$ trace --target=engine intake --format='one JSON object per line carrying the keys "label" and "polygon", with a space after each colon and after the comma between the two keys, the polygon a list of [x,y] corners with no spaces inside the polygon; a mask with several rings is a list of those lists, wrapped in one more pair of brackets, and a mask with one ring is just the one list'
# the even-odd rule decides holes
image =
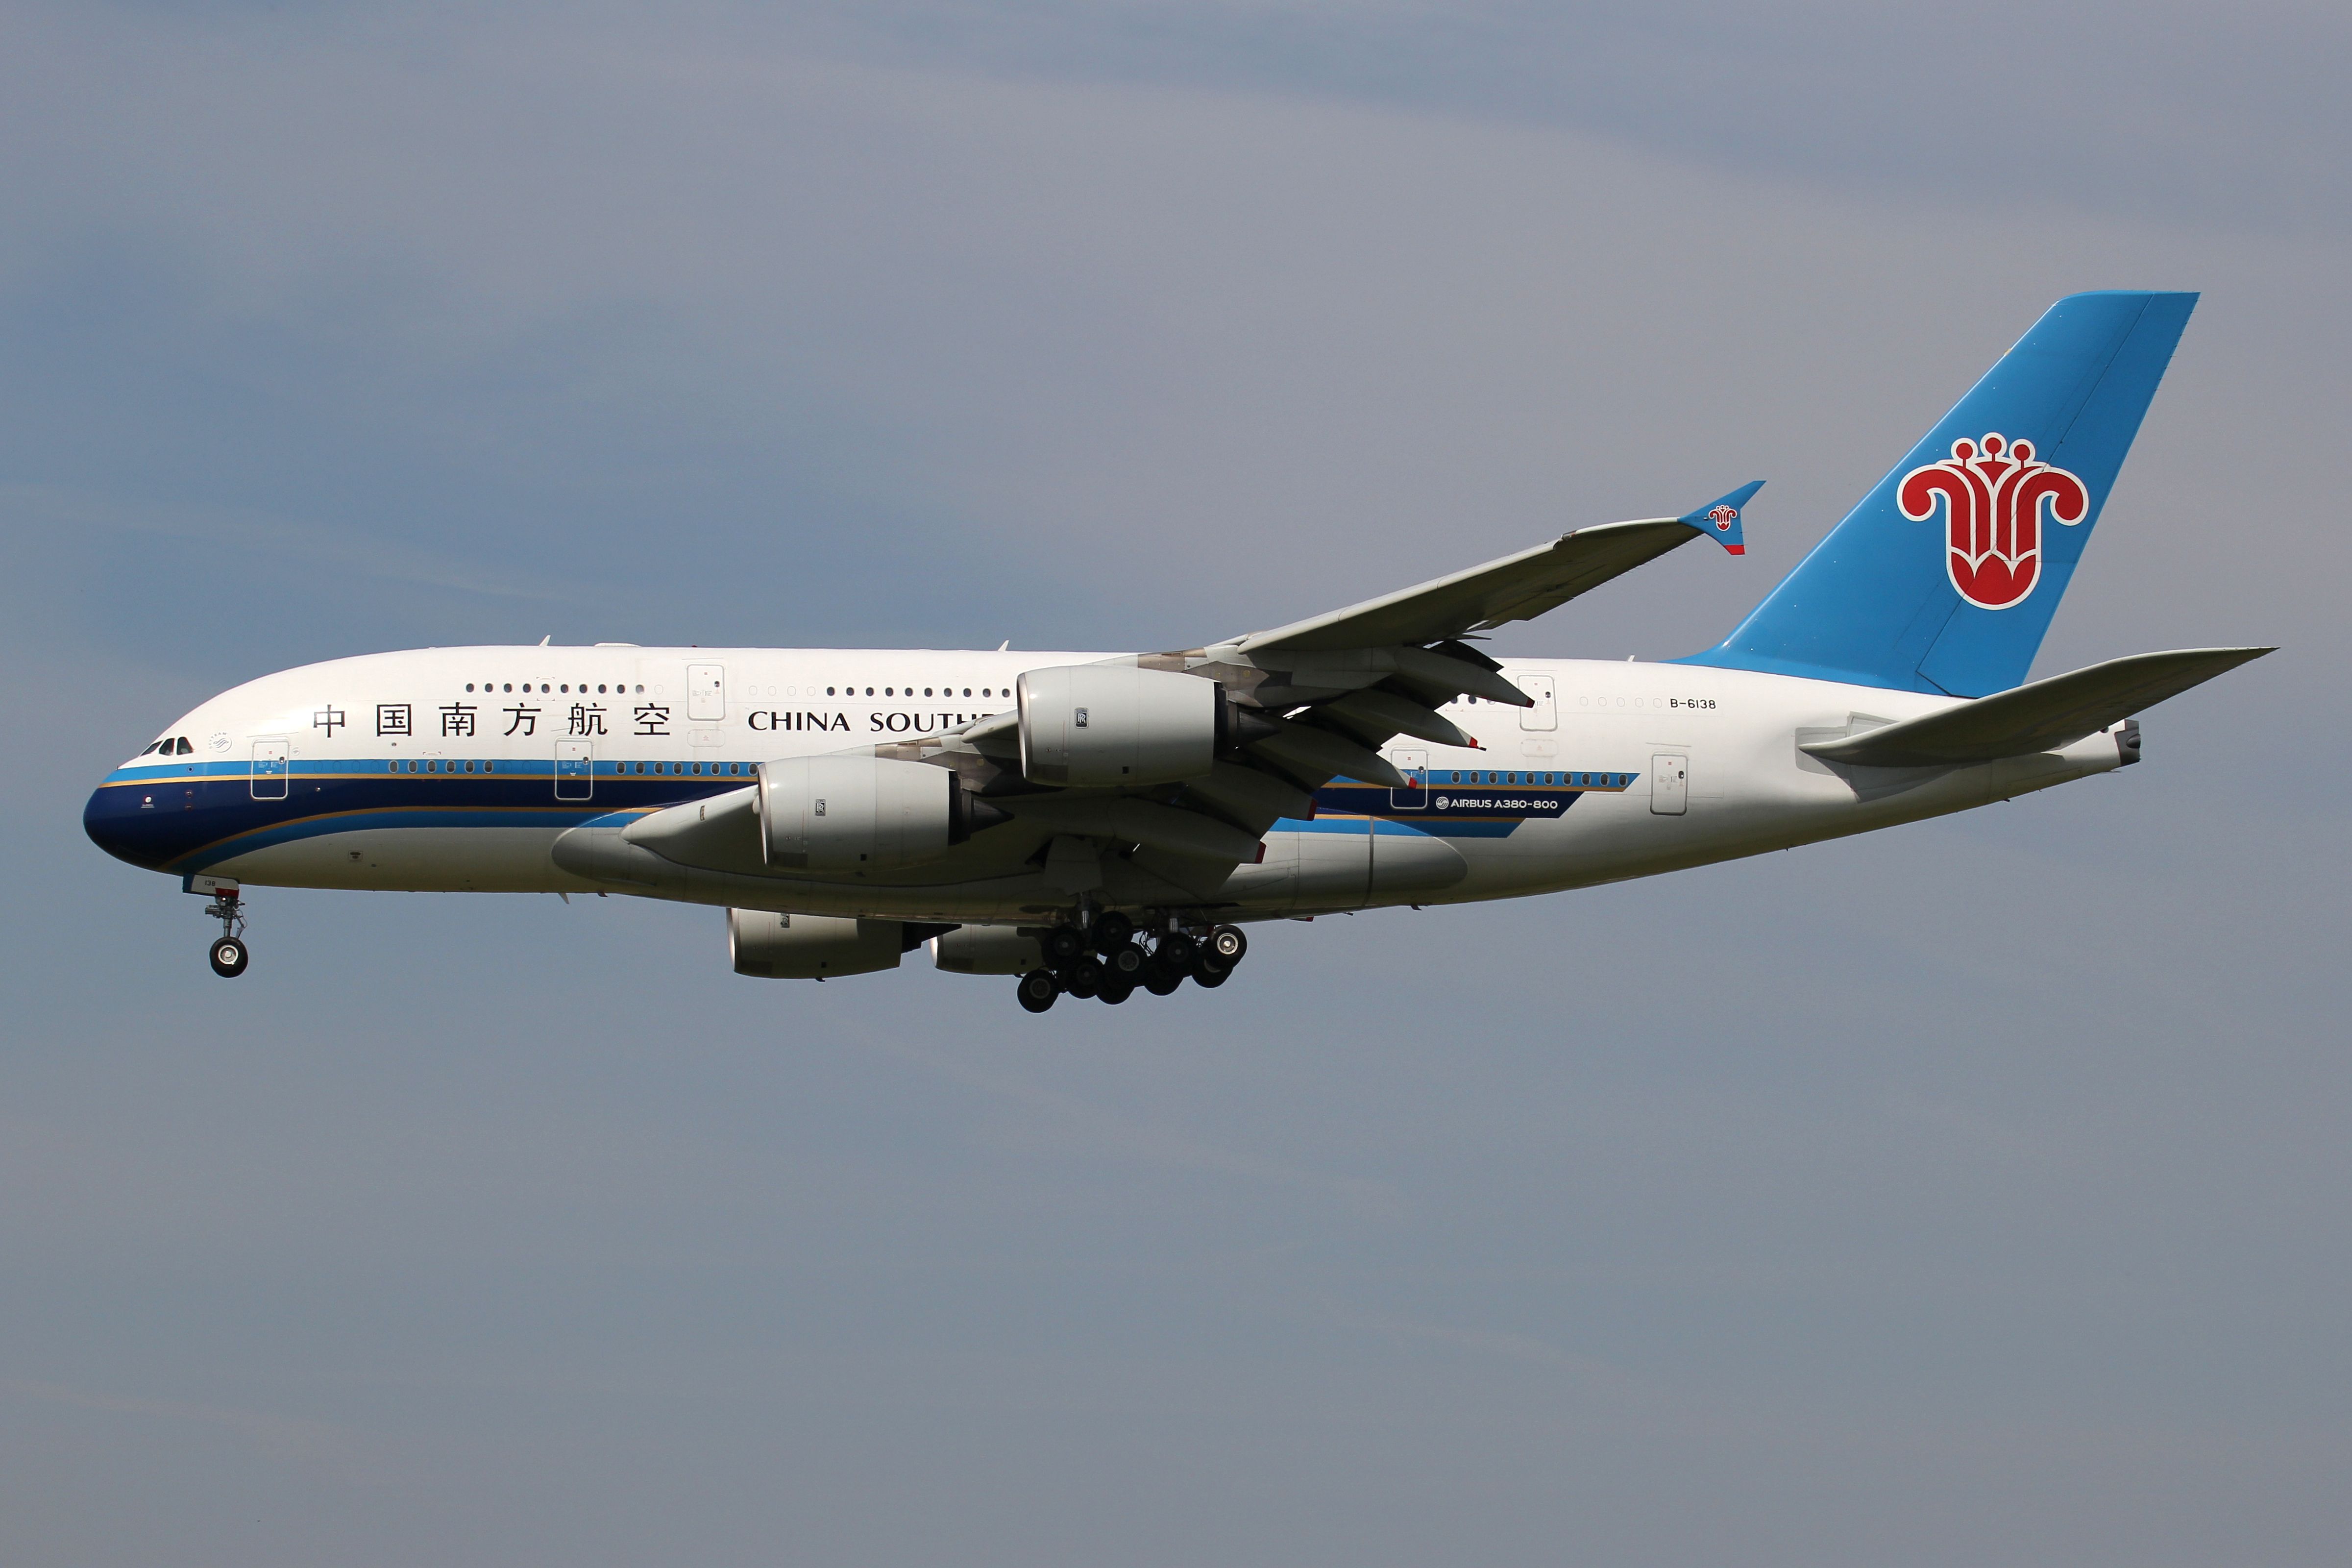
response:
{"label": "engine intake", "polygon": [[867,756],[820,756],[772,761],[760,765],[757,799],[763,858],[773,868],[818,871],[876,869],[917,864],[938,858],[976,828],[974,804],[953,771],[926,763]]}
{"label": "engine intake", "polygon": [[1114,665],[1053,668],[1024,673],[1016,685],[1022,774],[1034,784],[1081,787],[1109,787],[1173,783],[1208,773],[1223,742],[1226,708],[1218,682],[1177,672]]}

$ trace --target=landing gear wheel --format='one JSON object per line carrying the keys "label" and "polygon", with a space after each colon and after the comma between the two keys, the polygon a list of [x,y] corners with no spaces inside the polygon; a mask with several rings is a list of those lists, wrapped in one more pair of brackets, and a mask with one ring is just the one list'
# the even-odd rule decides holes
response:
{"label": "landing gear wheel", "polygon": [[1106,953],[1106,967],[1113,976],[1132,984],[1141,979],[1149,957],[1141,948],[1129,942],[1110,950]]}
{"label": "landing gear wheel", "polygon": [[1231,925],[1220,925],[1211,932],[1207,944],[1208,950],[1229,969],[1237,964],[1245,954],[1248,947],[1247,938],[1240,928]]}
{"label": "landing gear wheel", "polygon": [[1231,971],[1210,963],[1204,963],[1196,966],[1192,973],[1192,977],[1196,984],[1203,988],[1213,989],[1222,985],[1230,978]]}
{"label": "landing gear wheel", "polygon": [[1171,994],[1180,988],[1186,977],[1186,970],[1155,959],[1144,971],[1143,985],[1152,994],[1161,996]]}
{"label": "landing gear wheel", "polygon": [[249,951],[240,938],[234,936],[224,936],[212,942],[209,954],[210,964],[215,973],[225,978],[233,978],[244,973],[248,963]]}
{"label": "landing gear wheel", "polygon": [[1098,993],[1098,999],[1107,1004],[1117,1005],[1122,1004],[1129,998],[1135,988],[1133,983],[1112,979],[1103,982]]}
{"label": "landing gear wheel", "polygon": [[1058,977],[1061,988],[1072,995],[1085,999],[1096,996],[1104,984],[1100,966],[1091,961],[1082,961]]}
{"label": "landing gear wheel", "polygon": [[1043,1014],[1053,1005],[1063,988],[1050,972],[1039,968],[1023,975],[1017,985],[1017,995],[1021,1005],[1031,1014]]}
{"label": "landing gear wheel", "polygon": [[1191,969],[1199,950],[1199,944],[1189,935],[1181,931],[1171,931],[1160,938],[1154,955],[1181,977]]}
{"label": "landing gear wheel", "polygon": [[1043,951],[1050,963],[1056,965],[1067,964],[1087,950],[1086,938],[1072,926],[1057,926],[1047,931],[1042,941]]}
{"label": "landing gear wheel", "polygon": [[1107,957],[1112,956],[1118,949],[1128,942],[1134,931],[1133,921],[1127,916],[1115,910],[1103,913],[1094,921],[1093,933],[1096,947]]}

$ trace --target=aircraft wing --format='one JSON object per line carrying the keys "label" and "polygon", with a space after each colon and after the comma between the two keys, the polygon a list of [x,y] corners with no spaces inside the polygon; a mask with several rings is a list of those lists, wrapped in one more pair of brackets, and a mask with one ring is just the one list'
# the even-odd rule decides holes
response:
{"label": "aircraft wing", "polygon": [[1234,646],[1246,652],[1285,650],[1320,651],[1409,643],[1424,645],[1538,616],[1703,534],[1718,537],[1733,554],[1745,552],[1738,530],[1738,511],[1762,484],[1759,480],[1684,517],[1630,521],[1579,529],[1542,545],[1378,598],[1236,639]]}
{"label": "aircraft wing", "polygon": [[[1339,776],[1402,788],[1410,782],[1379,750],[1400,733],[1447,746],[1475,749],[1478,742],[1438,710],[1463,695],[1525,708],[1533,700],[1501,676],[1497,663],[1463,639],[1465,635],[1538,616],[1698,536],[1714,538],[1733,554],[1744,551],[1739,512],[1762,484],[1757,480],[1682,517],[1639,520],[1578,530],[1534,548],[1363,603],[1202,647],[1140,657],[1139,666],[1218,680],[1233,706],[1229,750],[1209,774],[1179,784],[1138,790],[1013,790],[991,799],[1024,823],[1138,846],[1167,865],[1205,864],[1218,878],[1279,819],[1311,817],[1316,790]],[[966,728],[945,743],[1017,769],[1018,720],[1008,712]],[[1150,811],[1113,805],[1119,800],[1150,805]]]}
{"label": "aircraft wing", "polygon": [[[1542,613],[1704,534],[1736,554],[1744,548],[1738,515],[1760,480],[1682,517],[1631,521],[1577,530],[1535,548],[1361,604],[1203,647],[1123,658],[1114,663],[1218,682],[1223,693],[1220,751],[1210,771],[1172,783],[1124,787],[1063,787],[1024,775],[1019,714],[1002,712],[943,735],[871,747],[869,755],[950,767],[994,826],[949,852],[972,874],[1057,867],[1118,851],[1130,868],[1167,883],[1171,901],[1208,894],[1260,851],[1260,838],[1280,820],[1312,818],[1317,790],[1339,777],[1403,788],[1410,782],[1379,750],[1396,734],[1472,750],[1479,743],[1438,710],[1463,695],[1525,708],[1533,700],[1500,675],[1500,666],[1461,637]],[[749,790],[739,803],[674,807],[631,825],[625,837],[681,863],[749,871],[760,868]]]}

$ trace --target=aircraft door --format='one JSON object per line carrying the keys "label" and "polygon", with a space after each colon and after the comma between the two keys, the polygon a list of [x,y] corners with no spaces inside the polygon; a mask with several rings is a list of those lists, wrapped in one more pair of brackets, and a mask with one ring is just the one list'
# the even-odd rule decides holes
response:
{"label": "aircraft door", "polygon": [[1533,700],[1533,706],[1520,710],[1520,726],[1525,731],[1549,731],[1557,729],[1557,710],[1555,681],[1552,676],[1529,674],[1506,676]]}
{"label": "aircraft door", "polygon": [[257,741],[253,742],[249,787],[251,797],[259,800],[282,800],[289,797],[289,742],[282,739]]}
{"label": "aircraft door", "polygon": [[1395,749],[1387,752],[1390,762],[1407,777],[1410,788],[1391,790],[1391,807],[1394,810],[1420,810],[1427,807],[1428,759],[1426,751],[1416,749]]}
{"label": "aircraft door", "polygon": [[1655,815],[1684,815],[1686,811],[1688,783],[1688,757],[1681,754],[1657,754],[1653,757],[1651,810]]}
{"label": "aircraft door", "polygon": [[591,798],[593,791],[593,742],[585,740],[557,741],[554,776],[554,794],[557,800],[585,801]]}
{"label": "aircraft door", "polygon": [[688,717],[690,722],[717,722],[724,720],[724,666],[713,663],[697,663],[687,666]]}

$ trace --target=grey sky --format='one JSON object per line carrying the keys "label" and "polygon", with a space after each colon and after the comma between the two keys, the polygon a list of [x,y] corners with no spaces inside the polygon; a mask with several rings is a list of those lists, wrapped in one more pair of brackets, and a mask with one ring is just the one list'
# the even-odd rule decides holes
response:
{"label": "grey sky", "polygon": [[[0,1106],[0,1558],[38,1563],[2328,1563],[2340,1556],[2352,1425],[2342,819],[2347,226],[2342,17],[2328,8],[1987,8],[1928,26],[1862,7],[1645,7],[1640,26],[1540,6],[390,7],[12,6],[0,20],[0,625],[27,798],[12,816]],[[90,782],[202,695],[273,668],[365,649],[474,640],[1163,647],[1275,622],[1603,520],[1682,507],[1763,476],[1745,562],[1688,551],[1507,639],[1526,652],[1666,658],[1713,641],[2055,295],[2103,285],[2207,291],[2040,668],[2168,646],[2265,640],[2286,651],[2150,716],[2148,766],[1956,820],[1643,884],[1512,906],[1277,926],[1223,991],[1027,1018],[1001,986],[917,972],[807,987],[733,978],[712,913],[625,903],[257,893],[253,973],[232,988],[204,971],[196,901],[91,849],[75,820]]]}

